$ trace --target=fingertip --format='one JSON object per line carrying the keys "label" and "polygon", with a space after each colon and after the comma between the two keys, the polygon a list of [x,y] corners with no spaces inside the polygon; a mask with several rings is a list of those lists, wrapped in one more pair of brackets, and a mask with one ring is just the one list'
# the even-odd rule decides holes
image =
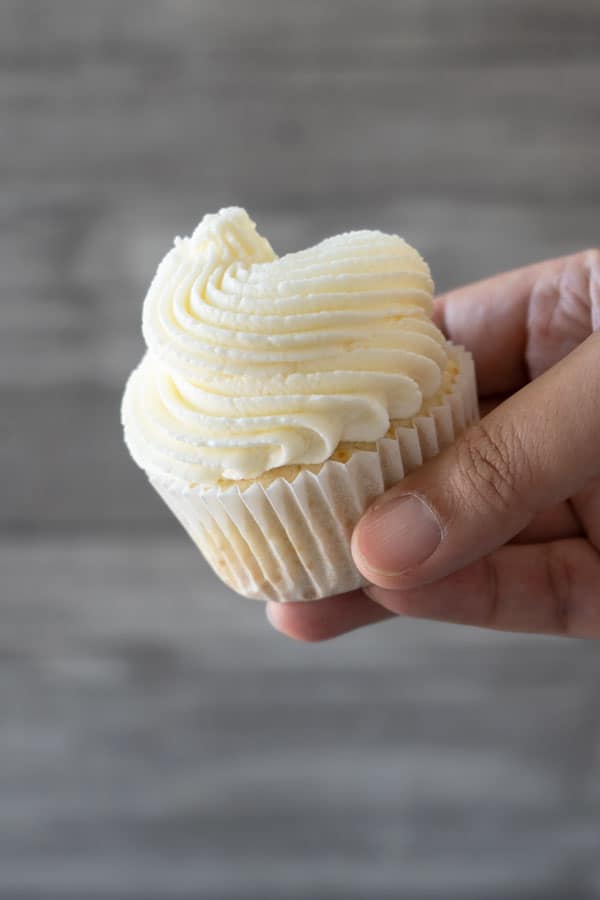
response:
{"label": "fingertip", "polygon": [[353,560],[355,565],[362,576],[370,580],[369,568],[363,552],[362,545],[363,537],[362,533],[363,527],[363,521],[368,513],[368,510],[355,526],[351,538],[350,547]]}
{"label": "fingertip", "polygon": [[377,501],[359,521],[352,536],[351,549],[356,566],[368,581],[383,588],[398,588],[415,582],[418,567],[432,556],[442,540],[443,530],[438,518],[424,498],[413,492],[400,493],[397,487]]}
{"label": "fingertip", "polygon": [[288,637],[299,641],[313,643],[329,640],[351,631],[391,617],[393,613],[369,599],[360,589],[349,593],[328,597],[321,600],[306,602],[267,603],[266,610],[267,617],[273,628]]}
{"label": "fingertip", "polygon": [[265,611],[266,617],[269,623],[275,630],[279,631],[278,608],[281,605],[272,601],[267,601],[265,605]]}
{"label": "fingertip", "polygon": [[[351,539],[351,552],[354,563],[360,573],[370,584],[384,588],[397,587],[397,575],[379,567],[376,563],[378,562],[381,548],[378,544],[376,528],[373,527],[373,513],[371,508],[364,514],[355,527]],[[366,588],[365,593],[370,596]]]}
{"label": "fingertip", "polygon": [[324,601],[298,602],[282,602],[268,601],[266,607],[266,615],[269,622],[274,629],[281,634],[294,640],[310,643],[315,643],[334,637],[337,633],[327,621],[322,620],[320,609],[315,607]]}

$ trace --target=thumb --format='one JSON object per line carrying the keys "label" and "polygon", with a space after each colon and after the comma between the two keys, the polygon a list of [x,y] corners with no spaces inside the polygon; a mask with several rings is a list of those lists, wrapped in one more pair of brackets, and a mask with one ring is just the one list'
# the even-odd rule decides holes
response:
{"label": "thumb", "polygon": [[540,511],[570,497],[594,477],[600,476],[600,333],[595,333],[555,366],[507,400],[435,458],[418,468],[376,501],[359,522],[353,534],[352,549],[356,565],[370,582],[383,588],[406,588],[434,581],[493,551],[519,533]]}

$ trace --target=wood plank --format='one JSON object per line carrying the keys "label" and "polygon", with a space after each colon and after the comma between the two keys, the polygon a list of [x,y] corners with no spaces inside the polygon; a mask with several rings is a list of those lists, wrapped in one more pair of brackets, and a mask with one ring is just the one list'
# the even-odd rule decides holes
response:
{"label": "wood plank", "polygon": [[3,473],[0,529],[0,900],[214,900],[445,898],[468,900],[593,900],[600,895],[598,840],[600,743],[596,695],[600,664],[595,644],[490,634],[428,623],[397,622],[321,646],[297,646],[268,630],[260,607],[237,598],[219,584],[128,458],[121,441],[118,408],[124,378],[141,354],[140,305],[151,274],[175,233],[187,233],[204,212],[232,202],[247,206],[278,251],[285,253],[352,226],[401,231],[429,257],[440,288],[598,242],[600,7],[596,0],[457,0],[337,0],[282,3],[277,0],[104,0],[6,1],[0,4],[0,176],[0,469]]}
{"label": "wood plank", "polygon": [[110,2],[92,15],[63,0],[40,14],[38,5],[4,4],[0,58],[4,73],[0,104],[11,125],[4,132],[0,166],[10,189],[0,199],[3,307],[0,334],[0,381],[15,387],[94,379],[116,388],[140,352],[139,305],[155,265],[176,233],[190,231],[202,213],[229,202],[246,203],[279,250],[297,249],[341,228],[372,226],[402,231],[430,257],[440,288],[595,242],[600,182],[595,162],[599,131],[600,13],[597,3],[578,1],[565,17],[560,3],[463,3],[461,15],[441,1],[371,6],[309,3],[278,13],[273,0],[254,5],[232,0],[226,13],[216,0],[199,5],[152,3],[152,16],[124,18],[119,3]]}
{"label": "wood plank", "polygon": [[195,550],[181,541],[79,540],[2,541],[0,551],[4,587],[0,655],[3,727],[0,733],[0,896],[301,898],[309,892],[325,898],[404,897],[558,897],[568,883],[576,896],[594,896],[600,795],[596,691],[600,662],[594,644],[499,635],[427,623],[399,621],[320,646],[295,645],[268,630],[260,605],[230,595],[205,568]]}
{"label": "wood plank", "polygon": [[2,462],[7,484],[0,528],[170,527],[124,454],[119,436],[118,403],[125,377],[141,355],[140,307],[151,273],[176,232],[190,231],[202,213],[231,201],[246,203],[278,250],[293,250],[340,230],[363,226],[402,231],[429,257],[440,289],[536,259],[572,251],[597,241],[600,52],[600,10],[597,4],[578,0],[565,16],[562,4],[492,0],[484,5],[463,1],[460,13],[440,0],[400,4],[311,3],[280,8],[273,0],[165,4],[154,1],[143,16],[123,16],[120,2],[107,2],[91,12],[68,0],[51,5],[7,3],[0,8],[1,108],[11,125],[3,131],[0,167],[9,188],[0,196],[0,382],[3,391]]}

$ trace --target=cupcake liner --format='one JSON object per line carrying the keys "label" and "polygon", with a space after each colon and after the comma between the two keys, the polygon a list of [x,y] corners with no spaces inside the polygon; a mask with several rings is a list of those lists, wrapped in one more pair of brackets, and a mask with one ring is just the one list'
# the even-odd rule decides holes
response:
{"label": "cupcake liner", "polygon": [[354,525],[374,499],[423,462],[437,454],[479,417],[474,368],[471,356],[462,347],[449,345],[449,355],[460,367],[453,388],[440,405],[413,420],[413,424],[396,427],[394,436],[380,439],[373,450],[353,450],[347,462],[327,460],[316,473],[303,468],[291,482],[282,477],[264,485],[257,481],[242,490],[235,486],[224,489],[183,489],[150,477],[154,487],[189,534],[219,577],[236,592],[250,598],[281,601],[313,600],[355,589],[367,584],[352,562],[350,541]]}

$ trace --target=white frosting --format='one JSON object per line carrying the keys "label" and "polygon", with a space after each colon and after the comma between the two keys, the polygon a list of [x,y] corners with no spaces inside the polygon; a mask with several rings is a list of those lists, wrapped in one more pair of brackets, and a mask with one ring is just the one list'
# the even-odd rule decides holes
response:
{"label": "white frosting", "polygon": [[278,258],[243,209],[229,208],[205,217],[190,238],[179,239],[161,262],[144,303],[143,332],[149,350],[127,383],[122,412],[126,442],[135,461],[151,475],[189,484],[213,484],[220,479],[254,478],[270,469],[289,464],[321,463],[328,458],[340,441],[375,441],[388,430],[390,419],[408,418],[418,413],[423,401],[438,391],[447,360],[444,337],[430,320],[433,286],[427,264],[403,239],[374,231],[357,231],[330,238],[311,248]]}

